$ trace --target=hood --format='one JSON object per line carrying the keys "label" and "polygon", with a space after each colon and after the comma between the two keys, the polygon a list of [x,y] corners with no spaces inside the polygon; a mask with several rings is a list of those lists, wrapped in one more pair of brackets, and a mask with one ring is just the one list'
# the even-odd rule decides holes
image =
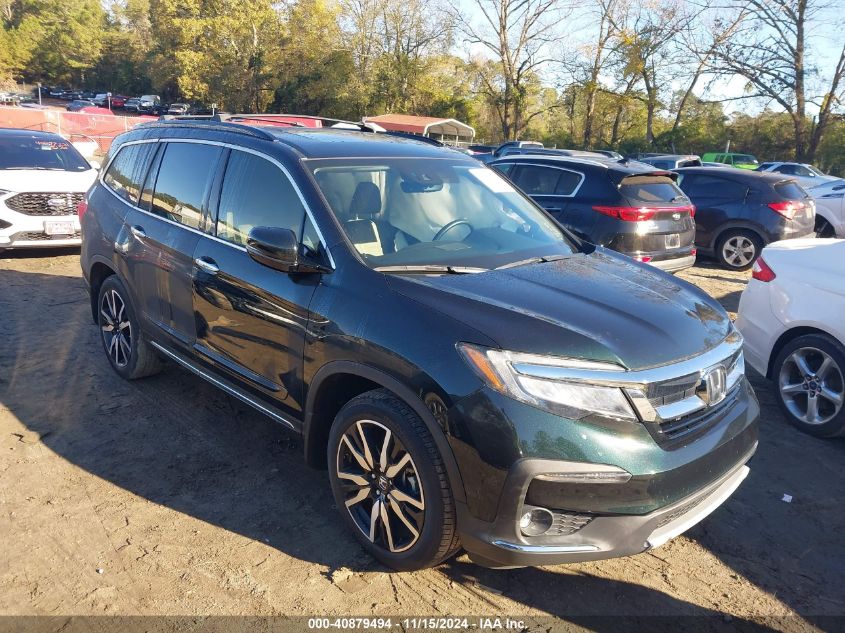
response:
{"label": "hood", "polygon": [[11,191],[16,193],[27,192],[86,192],[96,180],[97,171],[93,169],[80,172],[76,172],[45,170],[0,170],[0,189]]}
{"label": "hood", "polygon": [[563,260],[483,273],[458,275],[407,275],[390,277],[389,283],[395,291],[463,322],[489,336],[502,348],[509,350],[618,363],[630,369],[639,369],[671,363],[699,354],[719,344],[731,330],[730,318],[716,301],[690,284],[655,269],[601,249],[589,254],[580,253]]}

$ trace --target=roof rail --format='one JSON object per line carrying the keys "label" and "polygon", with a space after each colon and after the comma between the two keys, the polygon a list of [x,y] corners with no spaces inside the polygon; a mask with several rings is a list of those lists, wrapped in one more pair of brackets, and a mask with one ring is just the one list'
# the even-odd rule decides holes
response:
{"label": "roof rail", "polygon": [[217,118],[200,115],[189,116],[175,115],[163,115],[156,121],[144,124],[136,127],[154,128],[159,127],[164,128],[183,127],[187,128],[199,126],[210,129],[221,131],[238,133],[266,140],[277,140],[272,134],[258,127],[247,125],[227,122]]}
{"label": "roof rail", "polygon": [[275,125],[286,125],[292,127],[310,127],[296,119],[318,122],[320,127],[327,127],[337,129],[354,129],[367,132],[381,132],[385,130],[375,123],[356,122],[319,116],[285,113],[217,113],[213,115],[162,115],[159,120],[164,121],[182,120],[189,121],[210,121],[229,124],[252,122],[259,123],[263,122]]}

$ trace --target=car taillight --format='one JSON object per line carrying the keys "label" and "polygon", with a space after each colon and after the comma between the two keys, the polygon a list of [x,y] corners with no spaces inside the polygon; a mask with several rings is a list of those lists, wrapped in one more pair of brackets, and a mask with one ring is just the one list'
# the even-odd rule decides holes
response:
{"label": "car taillight", "polygon": [[752,278],[764,282],[770,282],[776,278],[776,274],[761,257],[758,257],[752,268]]}
{"label": "car taillight", "polygon": [[679,207],[647,207],[613,206],[596,205],[592,207],[594,211],[625,221],[635,222],[651,220],[656,214],[671,213],[675,213],[679,214],[688,212],[692,218],[695,212],[695,207],[691,205]]}
{"label": "car taillight", "polygon": [[76,206],[77,216],[81,222],[83,216],[88,209],[88,205],[87,194]]}
{"label": "car taillight", "polygon": [[648,263],[652,261],[653,257],[651,256],[634,256],[634,259],[641,262],[646,263]]}
{"label": "car taillight", "polygon": [[777,213],[789,220],[793,220],[797,212],[803,210],[805,207],[805,203],[800,201],[784,201],[769,203],[768,207]]}

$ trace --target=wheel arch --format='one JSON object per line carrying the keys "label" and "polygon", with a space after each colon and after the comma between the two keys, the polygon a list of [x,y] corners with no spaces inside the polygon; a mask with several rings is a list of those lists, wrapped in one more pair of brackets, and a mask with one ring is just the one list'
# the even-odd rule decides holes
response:
{"label": "wheel arch", "polygon": [[733,230],[743,230],[752,232],[759,238],[765,247],[770,241],[761,228],[750,222],[742,221],[733,221],[721,225],[715,232],[710,244],[710,248],[715,253],[720,240],[726,232]]}
{"label": "wheel arch", "polygon": [[838,338],[829,332],[817,327],[808,325],[801,325],[792,328],[781,334],[775,342],[771,350],[767,364],[766,378],[772,379],[773,370],[775,361],[783,348],[789,343],[797,338],[807,335],[822,335],[831,338],[838,342]]}
{"label": "wheel arch", "polygon": [[118,274],[109,261],[104,259],[97,257],[88,272],[88,281],[90,289],[90,301],[92,318],[95,324],[98,322],[98,299],[100,288],[105,279],[113,275]]}
{"label": "wheel arch", "polygon": [[403,383],[379,369],[351,361],[332,361],[320,368],[310,382],[306,398],[304,421],[302,431],[306,463],[315,468],[326,468],[326,449],[330,427],[338,411],[350,400],[358,395],[374,389],[387,389],[411,408],[422,419],[432,436],[444,462],[455,499],[460,502],[467,501],[459,469],[443,428],[419,396]]}

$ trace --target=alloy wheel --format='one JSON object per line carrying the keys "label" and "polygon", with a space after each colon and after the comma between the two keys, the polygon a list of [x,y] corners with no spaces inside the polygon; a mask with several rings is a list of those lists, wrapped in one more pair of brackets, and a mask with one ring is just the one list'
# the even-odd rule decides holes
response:
{"label": "alloy wheel", "polygon": [[819,349],[811,347],[801,347],[788,356],[781,367],[779,378],[779,390],[784,403],[791,414],[806,424],[819,425],[828,422],[840,412],[845,402],[845,382],[842,370],[831,356]]}
{"label": "alloy wheel", "polygon": [[722,246],[722,254],[724,261],[735,267],[743,267],[748,265],[754,260],[756,253],[756,246],[750,238],[744,235],[736,235],[727,239]]}
{"label": "alloy wheel", "polygon": [[404,552],[419,540],[425,515],[425,503],[421,480],[410,454],[395,433],[383,425],[372,420],[358,420],[345,431],[340,440],[337,453],[337,476],[345,497],[345,505],[355,524],[368,540],[392,553]]}
{"label": "alloy wheel", "polygon": [[114,363],[117,367],[126,367],[130,360],[131,354],[132,330],[125,303],[119,293],[112,288],[103,294],[100,307],[101,323],[101,329],[107,352]]}

